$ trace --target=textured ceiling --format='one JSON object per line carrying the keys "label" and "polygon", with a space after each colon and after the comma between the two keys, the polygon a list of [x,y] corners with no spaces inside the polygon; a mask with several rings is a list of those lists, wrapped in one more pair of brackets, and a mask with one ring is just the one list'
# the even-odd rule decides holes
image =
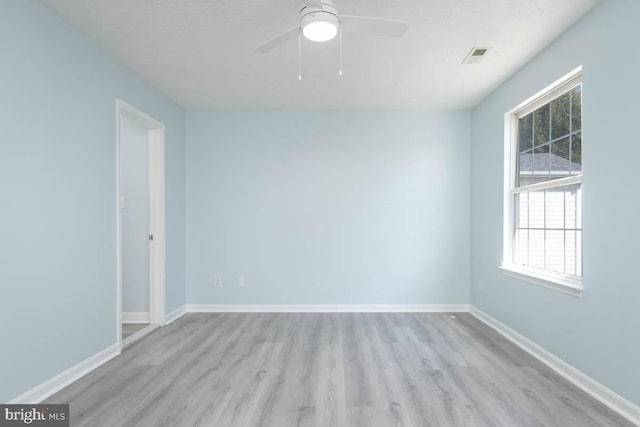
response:
{"label": "textured ceiling", "polygon": [[[334,0],[340,13],[409,21],[410,28],[402,39],[395,39],[345,32],[343,36],[343,77],[338,76],[338,40],[320,44],[303,41],[303,81],[297,79],[298,67],[297,38],[264,55],[252,51],[258,44],[297,24],[302,1],[286,0],[42,0],[59,14],[96,40],[123,62],[187,109],[408,108],[468,108],[474,105],[599,1],[591,0]],[[479,64],[461,64],[473,46],[493,47],[486,58]]]}

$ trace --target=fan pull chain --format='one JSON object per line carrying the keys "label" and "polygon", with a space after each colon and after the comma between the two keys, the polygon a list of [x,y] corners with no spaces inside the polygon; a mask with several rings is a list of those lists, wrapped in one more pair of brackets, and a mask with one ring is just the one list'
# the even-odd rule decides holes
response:
{"label": "fan pull chain", "polygon": [[299,72],[298,79],[300,82],[302,79],[302,66],[301,49],[302,31],[300,28],[299,33],[298,53],[299,54],[298,63]]}
{"label": "fan pull chain", "polygon": [[342,76],[343,73],[342,68],[342,35],[341,26],[339,23],[339,76]]}

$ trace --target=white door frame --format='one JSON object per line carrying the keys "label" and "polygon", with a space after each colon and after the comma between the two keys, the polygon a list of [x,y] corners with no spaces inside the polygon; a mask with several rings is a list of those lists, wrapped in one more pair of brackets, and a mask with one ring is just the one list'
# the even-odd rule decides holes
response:
{"label": "white door frame", "polygon": [[154,236],[149,246],[150,290],[150,325],[163,326],[165,323],[165,262],[166,254],[165,217],[165,128],[164,124],[122,100],[116,98],[116,183],[117,253],[117,340],[122,350],[122,290],[123,282],[122,257],[121,163],[120,159],[121,147],[121,117],[126,116],[142,123],[149,128],[149,182],[150,234]]}

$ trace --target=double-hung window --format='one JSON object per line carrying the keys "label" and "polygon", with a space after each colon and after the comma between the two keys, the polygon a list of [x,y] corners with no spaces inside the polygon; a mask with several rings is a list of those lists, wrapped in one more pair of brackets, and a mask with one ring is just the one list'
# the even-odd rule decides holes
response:
{"label": "double-hung window", "polygon": [[582,75],[578,69],[524,103],[506,115],[505,186],[505,213],[503,271],[509,274],[580,297],[582,290]]}

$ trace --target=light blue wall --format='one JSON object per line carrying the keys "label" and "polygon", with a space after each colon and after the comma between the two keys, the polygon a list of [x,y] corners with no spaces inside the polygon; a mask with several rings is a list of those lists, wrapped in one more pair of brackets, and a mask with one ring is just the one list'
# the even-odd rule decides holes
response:
{"label": "light blue wall", "polygon": [[116,271],[115,98],[120,97],[167,124],[167,312],[184,303],[184,113],[178,106],[120,65],[37,0],[0,1],[0,51],[3,55],[0,71],[0,323],[3,327],[0,355],[0,402],[8,401],[35,386],[116,342]]}
{"label": "light blue wall", "polygon": [[[468,302],[469,188],[469,112],[319,112],[188,112],[187,117],[187,299],[190,304],[443,304]],[[212,287],[215,273],[223,276],[223,288]],[[238,276],[247,276],[248,287],[238,288]]]}
{"label": "light blue wall", "polygon": [[[471,303],[511,327],[636,404],[640,404],[640,309],[640,286],[636,269],[640,255],[640,228],[638,224],[640,208],[640,192],[637,187],[638,181],[640,94],[638,83],[640,57],[635,53],[640,36],[640,3],[636,0],[607,0],[597,7],[472,111],[471,186]],[[505,276],[498,269],[502,253],[503,123],[504,113],[581,64],[584,68],[583,106],[584,219],[584,299],[579,299]],[[484,291],[479,290],[478,283],[482,279],[487,284]]]}
{"label": "light blue wall", "polygon": [[122,312],[149,312],[149,296],[150,292],[149,275],[149,163],[149,129],[143,124],[139,123],[135,120],[123,115],[120,122],[120,144],[121,194],[125,202],[121,211],[122,225]]}

